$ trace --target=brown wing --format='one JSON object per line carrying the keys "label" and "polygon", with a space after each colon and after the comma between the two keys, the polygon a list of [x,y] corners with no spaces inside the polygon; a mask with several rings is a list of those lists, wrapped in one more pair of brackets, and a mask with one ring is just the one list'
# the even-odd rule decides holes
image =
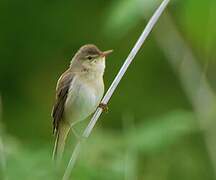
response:
{"label": "brown wing", "polygon": [[68,93],[70,86],[74,76],[68,69],[66,72],[62,74],[62,75],[58,81],[56,91],[56,101],[53,107],[52,113],[53,121],[53,133],[57,132],[58,131],[59,123],[61,122],[64,112],[64,108]]}

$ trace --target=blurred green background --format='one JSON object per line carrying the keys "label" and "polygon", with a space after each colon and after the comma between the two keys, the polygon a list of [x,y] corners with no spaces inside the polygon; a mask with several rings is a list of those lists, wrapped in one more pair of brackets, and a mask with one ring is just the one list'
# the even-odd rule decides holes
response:
{"label": "blurred green background", "polygon": [[[216,0],[189,0],[185,1],[173,0],[162,16],[126,73],[109,103],[109,113],[102,115],[84,148],[72,175],[73,179],[84,180],[122,180],[183,180],[215,180],[216,166],[215,100],[216,80],[215,72],[216,64],[216,56],[215,52],[216,44]],[[95,43],[101,50],[114,49],[114,53],[107,59],[106,71],[104,77],[107,89],[145,26],[148,20],[159,5],[161,1],[157,0],[132,0],[50,1],[34,0],[30,1],[0,0],[0,93],[1,97],[0,150],[0,179],[17,180],[60,179],[63,173],[70,154],[74,146],[75,139],[72,135],[68,138],[66,150],[65,163],[58,172],[51,165],[51,156],[53,143],[51,111],[54,100],[56,83],[59,76],[69,65],[71,59],[80,46],[89,43]],[[81,127],[80,132],[85,126],[86,121]]]}

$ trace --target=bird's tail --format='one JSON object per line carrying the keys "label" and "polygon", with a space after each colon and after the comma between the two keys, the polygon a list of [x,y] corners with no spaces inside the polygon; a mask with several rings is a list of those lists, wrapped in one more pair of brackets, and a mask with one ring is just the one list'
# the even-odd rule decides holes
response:
{"label": "bird's tail", "polygon": [[66,123],[63,122],[59,124],[58,131],[56,133],[55,142],[53,151],[53,155],[52,159],[58,164],[60,164],[63,154],[64,150],[65,143],[68,133],[70,129],[70,125]]}

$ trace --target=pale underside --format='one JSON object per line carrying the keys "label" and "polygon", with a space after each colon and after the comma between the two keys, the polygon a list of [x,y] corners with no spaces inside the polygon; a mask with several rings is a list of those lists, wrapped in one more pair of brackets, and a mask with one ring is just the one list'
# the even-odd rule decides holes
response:
{"label": "pale underside", "polygon": [[65,103],[64,116],[64,120],[68,123],[72,125],[75,123],[83,120],[93,113],[99,104],[103,95],[104,91],[103,77],[101,76],[96,76],[92,78],[91,77],[90,78],[88,73],[88,78],[79,75],[79,76],[75,75],[72,82],[71,82],[66,102]]}

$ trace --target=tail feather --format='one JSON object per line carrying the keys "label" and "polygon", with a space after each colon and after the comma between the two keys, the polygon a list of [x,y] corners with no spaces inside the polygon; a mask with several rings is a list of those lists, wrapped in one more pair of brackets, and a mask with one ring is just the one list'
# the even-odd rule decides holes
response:
{"label": "tail feather", "polygon": [[56,133],[55,142],[53,151],[53,155],[52,159],[57,162],[58,165],[61,161],[63,155],[65,143],[67,136],[69,132],[70,128],[69,124],[64,123],[60,123],[62,124],[59,124],[59,127],[57,132]]}

